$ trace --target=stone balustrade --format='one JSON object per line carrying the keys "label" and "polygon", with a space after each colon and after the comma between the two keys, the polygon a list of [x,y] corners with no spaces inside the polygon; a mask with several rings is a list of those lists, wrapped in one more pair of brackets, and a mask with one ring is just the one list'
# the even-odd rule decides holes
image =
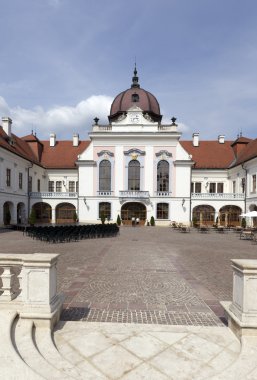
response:
{"label": "stone balustrade", "polygon": [[120,198],[139,199],[148,199],[150,196],[149,191],[140,191],[132,190],[129,190],[125,191],[119,191],[119,196]]}
{"label": "stone balustrade", "polygon": [[0,286],[0,309],[16,309],[21,318],[27,318],[46,321],[52,327],[59,319],[63,300],[61,295],[57,293],[57,269],[56,269],[58,254],[34,253],[36,254],[6,254],[0,253],[0,267],[2,271],[0,275],[2,286]]}
{"label": "stone balustrade", "polygon": [[243,200],[245,196],[245,194],[243,193],[192,193],[191,195],[192,199],[220,199],[218,200],[222,199],[239,200]]}
{"label": "stone balustrade", "polygon": [[76,192],[31,192],[30,195],[31,198],[70,198],[76,198],[78,197],[78,193]]}
{"label": "stone balustrade", "polygon": [[238,260],[232,259],[233,279],[233,297],[232,302],[221,302],[221,304],[225,310],[228,318],[228,324],[232,331],[240,338],[246,335],[253,335],[257,336],[257,260],[237,259]]}

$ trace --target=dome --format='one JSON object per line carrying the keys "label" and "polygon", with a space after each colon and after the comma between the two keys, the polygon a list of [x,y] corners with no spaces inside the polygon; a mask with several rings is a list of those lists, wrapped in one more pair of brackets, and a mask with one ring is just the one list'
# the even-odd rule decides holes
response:
{"label": "dome", "polygon": [[155,96],[149,92],[141,88],[138,82],[136,66],[134,70],[134,75],[132,79],[132,83],[131,88],[127,89],[116,96],[111,106],[109,118],[110,121],[116,121],[119,116],[125,112],[130,108],[134,106],[141,108],[144,113],[148,113],[154,121],[161,121],[162,116],[160,113],[160,107],[158,102]]}

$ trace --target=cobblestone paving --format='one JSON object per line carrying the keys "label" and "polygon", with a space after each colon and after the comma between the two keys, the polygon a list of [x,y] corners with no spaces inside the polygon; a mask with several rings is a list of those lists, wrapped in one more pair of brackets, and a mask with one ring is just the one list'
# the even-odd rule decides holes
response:
{"label": "cobblestone paving", "polygon": [[232,289],[232,274],[230,262],[230,258],[256,258],[257,246],[248,241],[240,241],[238,235],[232,232],[222,235],[212,232],[208,234],[194,232],[183,234],[170,228],[150,227],[141,227],[135,228],[123,227],[119,236],[115,238],[86,240],[78,242],[62,244],[49,244],[28,238],[17,231],[2,233],[0,237],[1,252],[19,252],[23,253],[42,252],[55,252],[60,253],[58,265],[58,286],[60,291],[64,292],[66,297],[62,319],[67,320],[80,320],[110,322],[124,322],[193,325],[221,325],[224,320],[223,311],[219,304],[219,300],[230,300]]}

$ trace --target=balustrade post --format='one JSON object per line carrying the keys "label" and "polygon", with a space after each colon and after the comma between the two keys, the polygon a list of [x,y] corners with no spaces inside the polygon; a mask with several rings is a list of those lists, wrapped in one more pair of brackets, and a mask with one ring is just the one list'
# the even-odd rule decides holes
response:
{"label": "balustrade post", "polygon": [[21,264],[21,258],[11,254],[1,254],[0,252],[0,266],[3,270],[2,274],[1,275],[2,285],[1,290],[3,291],[0,297],[0,304],[4,304],[8,303],[13,300],[17,297],[17,291],[15,291],[13,285],[14,275],[11,268],[17,266]]}
{"label": "balustrade post", "polygon": [[257,260],[248,260],[240,259],[236,260],[232,260],[233,276],[233,297],[232,302],[221,302],[221,304],[225,310],[228,320],[228,324],[231,329],[236,335],[239,338],[246,335],[252,335],[257,336]]}

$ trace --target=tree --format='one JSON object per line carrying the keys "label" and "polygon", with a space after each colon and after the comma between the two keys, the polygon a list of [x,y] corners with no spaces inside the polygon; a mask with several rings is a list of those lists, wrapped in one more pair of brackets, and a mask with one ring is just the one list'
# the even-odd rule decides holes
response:
{"label": "tree", "polygon": [[155,220],[153,216],[151,216],[150,221],[151,226],[155,226]]}
{"label": "tree", "polygon": [[100,220],[101,218],[101,223],[104,224],[105,222],[105,217],[104,213],[101,213]]}
{"label": "tree", "polygon": [[242,228],[244,228],[245,230],[246,226],[246,219],[244,218],[242,218],[241,223]]}
{"label": "tree", "polygon": [[121,224],[121,219],[118,213],[116,224],[117,223],[118,226],[122,225]]}
{"label": "tree", "polygon": [[28,220],[30,225],[34,225],[36,221],[36,214],[34,208],[32,208],[29,216],[29,220]]}

